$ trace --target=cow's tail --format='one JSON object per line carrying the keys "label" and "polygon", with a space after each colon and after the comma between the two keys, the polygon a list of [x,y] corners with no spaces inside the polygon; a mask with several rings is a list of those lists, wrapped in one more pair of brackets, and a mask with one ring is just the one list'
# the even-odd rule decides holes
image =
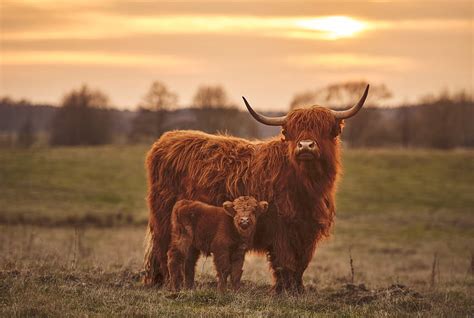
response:
{"label": "cow's tail", "polygon": [[153,273],[155,270],[153,262],[154,257],[153,250],[153,240],[150,225],[148,225],[147,228],[144,243],[145,247],[144,262],[144,281],[143,279],[144,284],[148,285],[152,285],[153,283],[152,278],[154,277],[154,273]]}

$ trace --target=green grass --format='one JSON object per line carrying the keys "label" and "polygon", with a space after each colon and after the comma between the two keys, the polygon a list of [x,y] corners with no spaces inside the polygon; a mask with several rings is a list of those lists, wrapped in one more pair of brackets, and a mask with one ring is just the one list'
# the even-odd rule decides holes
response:
{"label": "green grass", "polygon": [[[321,243],[305,274],[306,293],[298,297],[287,295],[276,297],[270,295],[271,279],[264,255],[249,255],[244,266],[244,288],[237,293],[231,292],[221,296],[216,291],[211,258],[202,258],[198,264],[197,290],[177,293],[143,287],[140,281],[146,216],[144,156],[147,150],[146,146],[109,146],[94,148],[68,148],[0,151],[0,227],[0,316],[109,316],[113,315],[224,316],[345,316],[349,317],[412,316],[466,317],[474,315],[474,197],[472,193],[474,181],[474,151],[443,152],[423,150],[344,150],[344,175],[339,185],[336,223],[332,237]],[[70,220],[82,220],[98,225],[131,221],[135,225],[106,228],[86,225],[74,227]],[[355,285],[351,285],[350,256],[353,260]],[[434,253],[439,261],[433,272]]]}
{"label": "green grass", "polygon": [[474,152],[461,150],[448,152],[429,150],[345,150],[343,158],[344,174],[339,190],[337,200],[339,211],[366,213],[382,213],[389,211],[418,212],[422,211],[473,212],[474,202],[473,190],[474,180]]}
{"label": "green grass", "polygon": [[62,221],[69,219],[89,217],[105,219],[119,215],[130,216],[143,220],[147,217],[145,201],[146,189],[144,162],[147,147],[141,146],[109,146],[105,147],[73,148],[45,148],[32,151],[24,150],[0,150],[0,212],[7,221],[20,219],[29,221],[42,220]]}
{"label": "green grass", "polygon": [[[144,161],[148,146],[109,146],[105,147],[71,148],[43,148],[32,151],[26,150],[0,150],[0,211],[4,219],[13,220],[20,218],[28,220],[48,219],[61,220],[74,217],[99,216],[108,217],[120,214],[133,217],[136,221],[145,221],[147,216],[145,200],[146,188]],[[473,188],[474,180],[474,151],[445,152],[418,150],[344,150],[343,155],[344,175],[341,180],[337,199],[339,215],[369,214],[379,214],[399,212],[413,214],[431,212],[455,213],[462,215],[472,211],[474,204]]]}

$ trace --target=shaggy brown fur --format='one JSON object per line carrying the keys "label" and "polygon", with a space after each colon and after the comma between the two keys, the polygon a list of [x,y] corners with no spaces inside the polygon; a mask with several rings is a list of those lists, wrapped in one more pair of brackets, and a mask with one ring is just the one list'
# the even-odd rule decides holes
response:
{"label": "shaggy brown fur", "polygon": [[[173,205],[180,199],[200,200],[213,205],[220,205],[225,201],[239,196],[252,194],[259,200],[268,200],[270,210],[259,220],[252,249],[267,253],[275,280],[274,291],[279,292],[286,290],[303,290],[302,276],[313,255],[317,243],[321,238],[329,235],[335,214],[334,197],[336,179],[339,169],[339,136],[343,123],[335,118],[329,110],[316,106],[311,108],[292,110],[283,126],[284,138],[279,137],[266,141],[252,141],[228,136],[211,135],[195,131],[174,131],[164,134],[149,151],[146,162],[148,171],[149,239],[145,260],[145,283],[151,285],[161,285],[167,281],[167,253],[171,237],[171,225],[170,218]],[[301,161],[295,156],[298,140],[313,139],[317,144],[315,160]],[[193,269],[198,255],[187,259],[187,268]]]}
{"label": "shaggy brown fur", "polygon": [[199,201],[181,200],[176,203],[173,209],[171,218],[172,232],[172,239],[168,254],[168,267],[170,278],[170,289],[175,290],[180,290],[184,275],[187,288],[192,288],[194,284],[194,276],[188,273],[194,273],[194,269],[185,270],[185,262],[190,254],[193,258],[199,251],[207,255],[213,254],[214,263],[217,273],[219,291],[225,291],[229,274],[232,286],[236,291],[239,287],[246,250],[247,251],[252,244],[258,217],[267,210],[268,205],[266,201],[257,202],[253,197],[242,196],[232,202],[226,201],[222,207],[212,206]]}

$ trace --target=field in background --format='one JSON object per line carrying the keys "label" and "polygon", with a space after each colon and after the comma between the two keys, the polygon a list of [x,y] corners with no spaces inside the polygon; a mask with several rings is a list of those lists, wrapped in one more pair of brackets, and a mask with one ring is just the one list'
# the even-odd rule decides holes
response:
{"label": "field in background", "polygon": [[[443,152],[419,150],[344,150],[344,176],[339,186],[337,219],[332,239],[322,242],[304,277],[308,292],[298,298],[288,295],[269,297],[270,277],[264,256],[248,255],[244,270],[244,287],[241,292],[220,295],[215,292],[211,258],[201,260],[197,269],[199,285],[196,291],[177,293],[145,288],[139,283],[143,250],[144,226],[146,219],[144,164],[145,146],[109,146],[96,148],[68,148],[25,150],[1,150],[0,155],[0,292],[0,315],[59,315],[70,313],[74,315],[149,314],[201,315],[242,313],[250,316],[327,314],[356,316],[409,315],[467,316],[474,314],[474,197],[472,193],[474,181],[474,151]],[[121,225],[104,228],[108,224]]]}
{"label": "field in background", "polygon": [[[28,150],[13,150],[4,149],[0,151],[0,213],[2,223],[8,222],[54,224],[86,221],[109,225],[113,222],[142,223],[147,220],[145,171],[144,160],[148,146],[106,146],[102,147],[46,148]],[[463,150],[448,152],[428,150],[355,150],[345,149],[343,153],[344,176],[340,182],[337,201],[338,207],[338,216],[363,215],[378,215],[390,213],[407,213],[414,218],[421,213],[455,214],[461,217],[473,212],[474,200],[472,189],[474,182],[474,151]]]}

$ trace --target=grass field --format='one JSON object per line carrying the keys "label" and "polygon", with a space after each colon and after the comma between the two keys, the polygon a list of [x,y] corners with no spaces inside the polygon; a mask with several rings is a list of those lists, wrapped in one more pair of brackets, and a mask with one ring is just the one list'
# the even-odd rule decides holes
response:
{"label": "grass field", "polygon": [[333,236],[321,244],[304,277],[307,292],[299,297],[288,295],[274,297],[269,294],[271,280],[265,258],[259,255],[248,255],[244,269],[244,286],[240,292],[220,295],[216,292],[211,259],[201,259],[198,265],[198,289],[176,293],[142,287],[140,281],[145,219],[147,215],[144,198],[146,189],[143,161],[147,146],[112,146],[96,148],[0,150],[0,315],[5,316],[161,315],[180,316],[237,315],[256,316],[307,316],[322,315],[345,316],[474,316],[474,151],[442,152],[423,150],[344,150],[344,176],[339,186],[337,218]]}

